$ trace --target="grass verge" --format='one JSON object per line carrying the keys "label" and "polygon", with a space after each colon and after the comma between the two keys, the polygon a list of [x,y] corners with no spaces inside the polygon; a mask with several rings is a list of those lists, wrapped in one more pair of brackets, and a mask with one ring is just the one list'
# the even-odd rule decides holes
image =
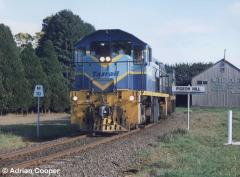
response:
{"label": "grass verge", "polygon": [[31,123],[27,123],[4,125],[0,125],[0,150],[11,149],[27,146],[28,144],[52,140],[63,137],[67,137],[79,134],[78,130],[79,130],[77,125],[71,125],[69,120],[59,119],[60,120],[55,120],[41,121],[40,130],[40,136],[38,139],[36,136],[36,124]]}
{"label": "grass verge", "polygon": [[[226,132],[227,128],[227,109],[215,109],[193,108],[191,115],[191,128],[190,132],[180,129],[173,132],[156,140],[154,146],[144,151],[140,151],[137,155],[139,158],[141,163],[133,165],[133,168],[138,169],[138,173],[134,176],[146,177],[148,176],[169,177],[240,177],[240,147],[234,146],[226,146],[222,145],[227,141],[227,136]],[[237,139],[240,135],[240,110],[234,109],[233,121],[234,123],[234,138]],[[185,109],[181,108],[182,109],[177,109],[177,113],[185,117]]]}
{"label": "grass verge", "polygon": [[25,146],[25,144],[22,138],[13,134],[9,133],[5,133],[0,131],[0,150],[3,149],[13,148],[17,148]]}

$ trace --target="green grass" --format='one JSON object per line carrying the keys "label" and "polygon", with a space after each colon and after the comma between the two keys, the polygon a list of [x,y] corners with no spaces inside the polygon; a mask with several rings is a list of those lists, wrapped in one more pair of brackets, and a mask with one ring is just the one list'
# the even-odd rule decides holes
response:
{"label": "green grass", "polygon": [[4,149],[8,149],[22,147],[28,145],[26,144],[53,140],[62,137],[66,137],[71,136],[75,134],[79,134],[77,125],[72,125],[67,121],[57,120],[55,121],[42,121],[43,124],[40,125],[40,136],[38,139],[36,136],[36,125],[34,124],[21,124],[5,125],[1,125],[0,128],[0,150]]}
{"label": "green grass", "polygon": [[17,148],[25,146],[25,143],[24,143],[22,138],[13,134],[9,133],[5,133],[0,131],[0,149],[15,148]]}
{"label": "green grass", "polygon": [[[136,164],[132,167],[140,170],[135,176],[148,176],[171,177],[235,177],[240,176],[240,147],[232,146],[226,146],[222,145],[227,141],[226,127],[227,117],[227,109],[215,108],[210,109],[204,108],[193,108],[191,115],[192,130],[189,133],[180,129],[172,133],[157,140],[155,144],[147,150],[138,152],[138,156],[141,160],[142,164]],[[236,109],[233,109],[234,115],[233,117],[234,121],[234,138],[240,137],[240,111]],[[184,117],[187,115],[183,113],[187,110],[182,108],[177,110],[178,113],[182,113]]]}

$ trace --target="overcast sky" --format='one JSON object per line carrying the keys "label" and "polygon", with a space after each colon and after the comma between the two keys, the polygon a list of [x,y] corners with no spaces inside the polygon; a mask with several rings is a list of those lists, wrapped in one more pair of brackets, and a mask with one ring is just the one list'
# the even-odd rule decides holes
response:
{"label": "overcast sky", "polygon": [[21,32],[27,32],[31,34],[40,31],[43,18],[53,14],[63,9],[69,9],[86,21],[94,25],[96,29],[107,29],[116,28],[124,30],[135,35],[152,46],[154,57],[165,63],[188,62],[215,62],[223,58],[223,52],[226,47],[227,50],[226,59],[238,67],[240,67],[240,1],[234,0],[0,0],[0,22],[9,26],[14,34]]}

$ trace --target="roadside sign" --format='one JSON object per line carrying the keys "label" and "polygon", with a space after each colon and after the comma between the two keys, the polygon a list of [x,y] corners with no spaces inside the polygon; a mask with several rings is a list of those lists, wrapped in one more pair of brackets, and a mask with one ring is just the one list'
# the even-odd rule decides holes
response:
{"label": "roadside sign", "polygon": [[39,137],[39,126],[40,116],[39,112],[40,104],[40,97],[44,97],[43,86],[41,85],[36,85],[34,91],[33,96],[38,98],[38,114],[36,122],[37,126],[37,137]]}
{"label": "roadside sign", "polygon": [[41,85],[36,85],[35,87],[33,96],[36,97],[44,97],[43,86]]}
{"label": "roadside sign", "polygon": [[175,94],[184,94],[188,95],[188,116],[187,114],[188,122],[187,128],[189,131],[190,127],[190,114],[189,116],[190,108],[190,94],[197,94],[204,93],[205,91],[205,87],[203,86],[172,86],[172,92]]}
{"label": "roadside sign", "polygon": [[183,94],[192,93],[190,94],[199,93],[204,93],[205,91],[205,87],[203,86],[173,86],[172,88],[172,92],[175,94]]}

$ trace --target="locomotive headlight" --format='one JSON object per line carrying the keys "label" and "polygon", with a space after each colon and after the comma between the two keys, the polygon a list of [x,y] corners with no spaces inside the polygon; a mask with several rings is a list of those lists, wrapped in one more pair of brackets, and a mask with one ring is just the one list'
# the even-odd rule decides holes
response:
{"label": "locomotive headlight", "polygon": [[106,57],[106,61],[109,62],[111,61],[111,59],[108,55],[108,57]]}
{"label": "locomotive headlight", "polygon": [[72,99],[73,101],[77,101],[78,99],[78,97],[77,96],[73,96]]}
{"label": "locomotive headlight", "polygon": [[135,101],[133,100],[135,99],[133,95],[131,95],[130,97],[129,95],[129,100],[131,101]]}
{"label": "locomotive headlight", "polygon": [[100,62],[104,62],[105,60],[105,58],[104,57],[100,57]]}

